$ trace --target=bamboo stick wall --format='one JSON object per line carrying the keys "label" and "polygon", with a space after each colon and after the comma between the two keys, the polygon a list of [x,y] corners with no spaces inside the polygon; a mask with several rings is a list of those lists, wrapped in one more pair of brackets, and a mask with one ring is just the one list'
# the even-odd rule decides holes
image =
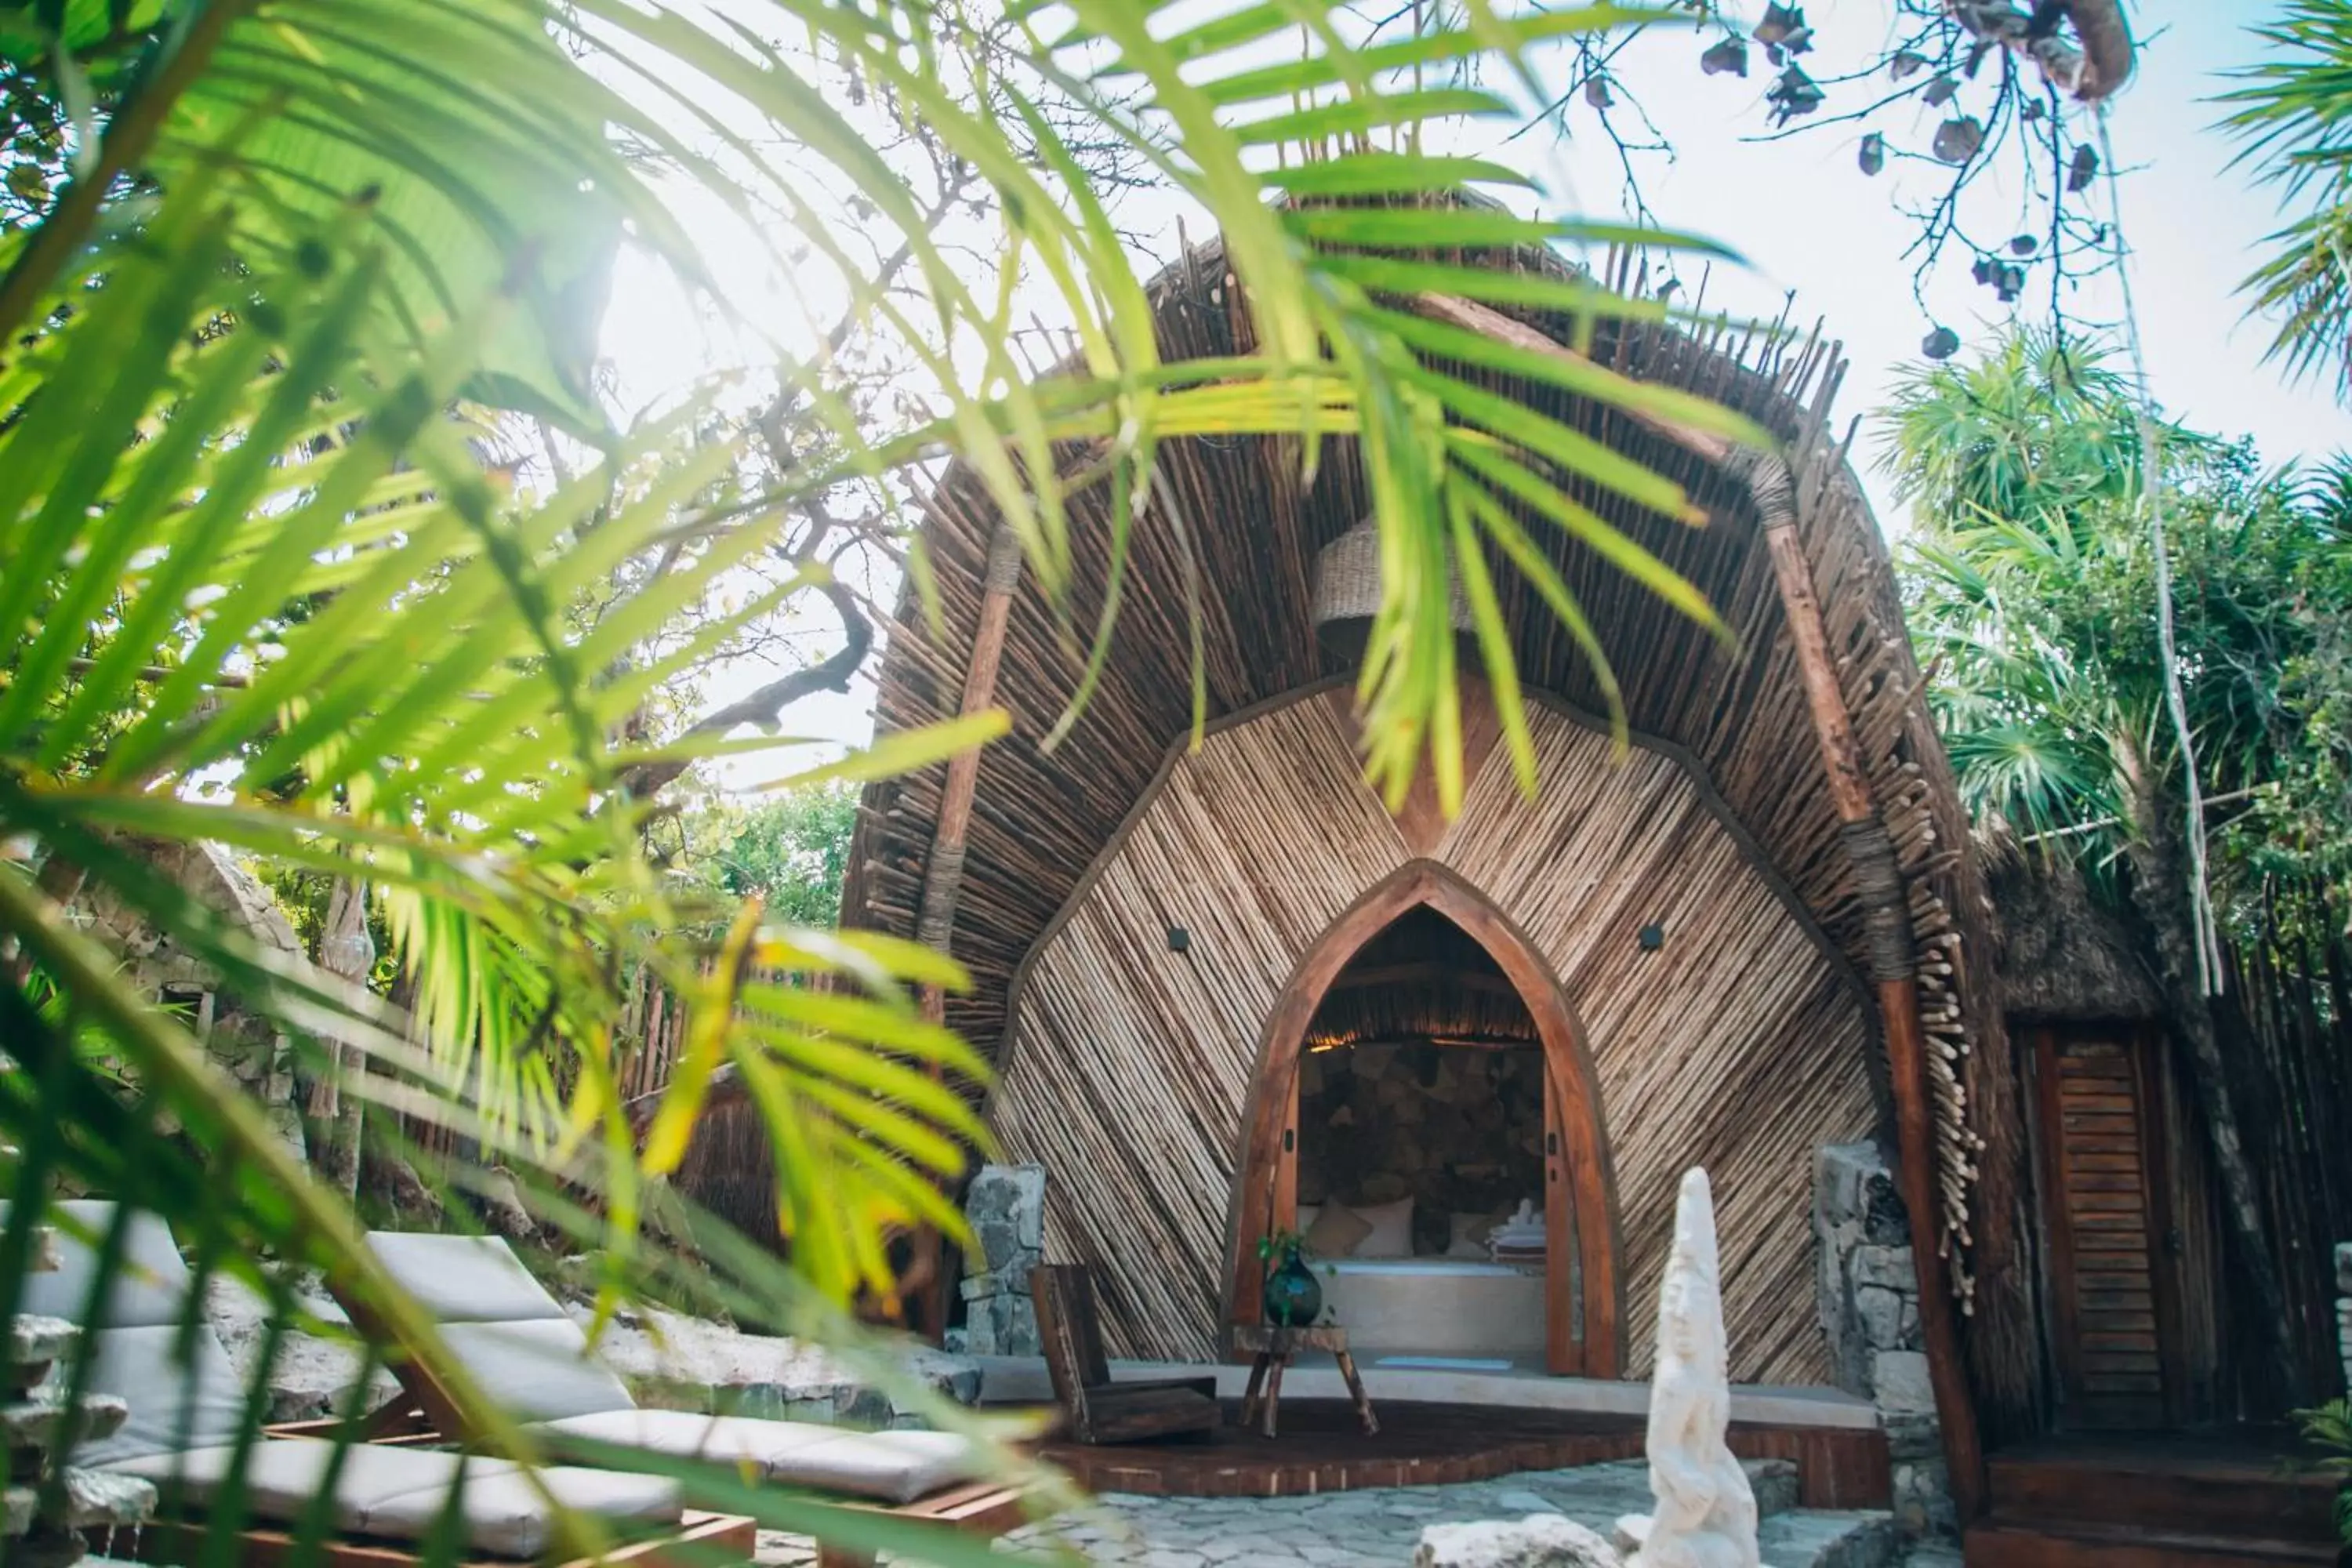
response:
{"label": "bamboo stick wall", "polygon": [[[1580,1019],[1599,1078],[1621,1212],[1629,1301],[1654,1300],[1672,1228],[1675,1184],[1689,1163],[1708,1167],[1717,1197],[1734,1375],[1748,1382],[1825,1382],[1829,1372],[1814,1305],[1811,1172],[1816,1144],[1868,1135],[1878,1119],[1867,1066],[1871,1031],[1860,986],[1725,823],[1685,765],[1648,749],[1618,764],[1604,736],[1560,712],[1533,713],[1542,788],[1532,803],[1518,794],[1506,761],[1487,762],[1433,855],[1485,892],[1546,954]],[[1106,1331],[1117,1353],[1191,1358],[1213,1355],[1240,1126],[1267,1012],[1302,954],[1357,897],[1412,857],[1402,834],[1359,778],[1342,690],[1318,690],[1217,733],[1169,773],[1019,980],[992,1120],[1011,1155],[1048,1168],[1048,1254],[1097,1268]],[[1638,929],[1654,921],[1667,933],[1660,952],[1639,952]],[[1636,1333],[1631,1372],[1646,1374],[1651,1346]],[[1187,951],[1170,951],[1168,926],[1188,930]]]}
{"label": "bamboo stick wall", "polygon": [[[1307,599],[1314,553],[1364,515],[1360,479],[1346,441],[1325,442],[1314,482],[1303,482],[1294,443],[1195,439],[1164,445],[1154,503],[1136,531],[1110,660],[1082,719],[1055,752],[1038,745],[1075,691],[1081,664],[1065,628],[1093,625],[1108,575],[1101,490],[1073,500],[1074,588],[1058,608],[1024,583],[1013,602],[998,696],[1014,714],[1013,732],[982,757],[952,945],[976,984],[948,1005],[947,1021],[987,1050],[1001,1042],[1012,976],[1148,785],[1191,713],[1187,584],[1198,583],[1209,714],[1230,715],[1344,668],[1318,645]],[[1967,1347],[1989,1438],[2037,1428],[2038,1374],[2014,1068],[1986,968],[1985,900],[1948,767],[1927,715],[1885,545],[1826,420],[1842,368],[1834,344],[1785,334],[1601,321],[1591,340],[1594,355],[1626,374],[1711,395],[1751,416],[1782,438],[1799,483],[1799,534],[1811,564],[1862,752],[1900,853],[1927,963],[1924,1006],[1936,1056],[1943,1234],[1974,1313]],[[1695,530],[1595,492],[1580,498],[1694,582],[1739,637],[1730,654],[1548,525],[1530,521],[1592,618],[1622,682],[1633,725],[1692,752],[1771,867],[1852,960],[1864,957],[1864,931],[1753,510],[1739,484],[1634,422],[1551,389],[1504,382],[1497,388],[1680,479],[1714,521]],[[877,716],[885,731],[953,713],[978,618],[994,510],[972,475],[952,469],[928,500],[925,535],[941,615],[936,633],[911,600],[889,634]],[[945,769],[869,789],[853,851],[844,910],[852,922],[912,935]],[[1217,246],[1195,247],[1153,285],[1163,353],[1171,360],[1249,351],[1250,327]],[[1590,710],[1601,706],[1593,679],[1555,619],[1506,563],[1491,562],[1528,686]],[[1493,264],[1561,270],[1557,256],[1520,254]],[[1572,323],[1537,315],[1537,328],[1568,339]],[[1637,291],[1643,280],[1618,271],[1609,281]]]}

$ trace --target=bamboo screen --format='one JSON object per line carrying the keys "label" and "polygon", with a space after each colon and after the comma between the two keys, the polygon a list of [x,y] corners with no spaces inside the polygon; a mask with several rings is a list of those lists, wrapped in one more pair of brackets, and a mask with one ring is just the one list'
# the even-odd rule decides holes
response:
{"label": "bamboo screen", "polygon": [[[1650,1367],[1647,1325],[1672,1228],[1675,1182],[1692,1163],[1708,1168],[1717,1197],[1733,1376],[1746,1382],[1821,1383],[1829,1373],[1814,1303],[1811,1174],[1813,1146],[1868,1135],[1876,1124],[1866,1006],[1854,981],[1760,869],[1683,763],[1642,747],[1618,764],[1605,738],[1559,711],[1530,711],[1540,754],[1540,795],[1525,801],[1497,752],[1476,774],[1463,813],[1433,852],[1492,900],[1547,955],[1578,1016],[1598,1071],[1622,1226],[1633,1376]],[[1010,1042],[990,1115],[1011,1156],[1048,1169],[1048,1257],[1094,1265],[1113,1353],[1197,1359],[1213,1355],[1239,1130],[1267,1014],[1298,959],[1336,916],[1412,856],[1402,832],[1360,780],[1341,689],[1314,693],[1218,732],[1173,768],[1036,950],[1011,999]],[[1637,932],[1648,922],[1664,927],[1661,950],[1640,952]],[[1188,931],[1186,951],[1171,951],[1169,927]]]}

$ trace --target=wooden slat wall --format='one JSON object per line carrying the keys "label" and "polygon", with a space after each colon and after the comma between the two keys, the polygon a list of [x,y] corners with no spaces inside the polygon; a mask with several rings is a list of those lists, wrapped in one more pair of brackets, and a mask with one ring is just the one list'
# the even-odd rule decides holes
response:
{"label": "wooden slat wall", "polygon": [[[1004,1044],[1009,984],[1192,717],[1190,600],[1198,593],[1207,714],[1218,720],[1349,667],[1318,644],[1307,591],[1316,551],[1363,517],[1367,502],[1349,441],[1333,438],[1307,479],[1296,441],[1179,439],[1161,445],[1153,511],[1134,532],[1111,658],[1073,732],[1050,752],[1040,743],[1076,689],[1083,660],[1069,646],[1067,627],[1092,625],[1109,582],[1108,486],[1072,497],[1072,591],[1057,607],[1025,582],[1014,603],[1000,691],[1014,730],[984,753],[952,943],[975,984],[948,1005],[948,1022],[992,1056]],[[2021,1221],[2031,1206],[2017,1065],[1992,994],[1982,883],[1948,764],[1927,713],[1885,546],[1828,418],[1842,357],[1823,338],[1718,323],[1689,330],[1601,319],[1591,337],[1595,357],[1625,375],[1717,398],[1759,420],[1784,442],[1798,477],[1798,531],[1820,595],[1858,742],[1911,889],[1937,1118],[1944,1240],[1969,1318],[1966,1350],[1990,1440],[2040,1431],[2044,1415],[2034,1267]],[[1864,935],[1752,505],[1736,483],[1621,416],[1549,386],[1498,380],[1494,388],[1680,479],[1711,521],[1697,529],[1589,487],[1579,499],[1691,581],[1738,637],[1731,652],[1554,527],[1526,520],[1588,612],[1622,681],[1632,726],[1687,749],[1811,915],[1857,965]],[[937,602],[906,597],[877,674],[877,726],[888,732],[953,713],[980,612],[995,508],[972,470],[956,467],[923,501]],[[843,904],[849,922],[911,936],[939,813],[944,768],[872,786],[862,807]],[[1172,360],[1253,352],[1252,327],[1220,246],[1192,246],[1150,288],[1163,356]],[[1586,661],[1517,571],[1491,561],[1527,686],[1591,710],[1602,701]],[[1559,274],[1566,264],[1549,252],[1463,257],[1478,263]],[[1613,261],[1601,281],[1638,297],[1651,292],[1634,268]],[[1579,336],[1578,322],[1535,312],[1529,324],[1561,340]],[[1073,470],[1100,454],[1072,450]]]}
{"label": "wooden slat wall", "polygon": [[[1548,956],[1581,1022],[1599,1074],[1621,1207],[1635,1376],[1650,1366],[1647,1324],[1670,1235],[1675,1180],[1692,1162],[1709,1168],[1717,1197],[1734,1375],[1742,1381],[1816,1383],[1829,1375],[1814,1308],[1810,1178],[1814,1144],[1865,1136],[1875,1124],[1866,1007],[1849,973],[1820,946],[1680,763],[1643,748],[1619,765],[1605,737],[1557,710],[1533,710],[1542,793],[1525,801],[1499,756],[1490,758],[1434,855],[1485,891]],[[1193,1358],[1213,1354],[1238,1131],[1267,1013],[1297,962],[1333,918],[1411,856],[1397,827],[1360,780],[1340,691],[1312,695],[1216,733],[1177,767],[1034,954],[1015,993],[992,1120],[1010,1155],[1048,1167],[1048,1256],[1091,1263],[1098,1272],[1105,1330],[1116,1353]],[[1654,921],[1667,931],[1663,951],[1639,952],[1638,928]],[[1190,931],[1188,952],[1169,951],[1168,926]]]}

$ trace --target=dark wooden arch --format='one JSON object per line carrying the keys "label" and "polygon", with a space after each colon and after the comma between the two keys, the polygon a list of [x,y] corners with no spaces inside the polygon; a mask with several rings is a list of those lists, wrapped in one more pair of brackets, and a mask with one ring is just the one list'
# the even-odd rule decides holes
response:
{"label": "dark wooden arch", "polygon": [[[1255,1243],[1268,1231],[1277,1203],[1274,1176],[1281,1163],[1306,1031],[1333,982],[1360,947],[1406,912],[1426,906],[1459,926],[1495,959],[1535,1021],[1546,1060],[1547,1112],[1546,1168],[1547,1261],[1548,1360],[1552,1371],[1616,1378],[1624,1365],[1621,1225],[1597,1074],[1564,990],[1539,951],[1493,901],[1452,869],[1434,860],[1415,859],[1372,886],[1328,926],[1301,957],[1266,1019],[1242,1123],[1223,1295],[1223,1323],[1257,1321],[1262,1312],[1262,1278]],[[1572,1227],[1581,1277],[1582,1341],[1573,1338],[1570,1310],[1576,1304],[1569,1250],[1556,1243]]]}

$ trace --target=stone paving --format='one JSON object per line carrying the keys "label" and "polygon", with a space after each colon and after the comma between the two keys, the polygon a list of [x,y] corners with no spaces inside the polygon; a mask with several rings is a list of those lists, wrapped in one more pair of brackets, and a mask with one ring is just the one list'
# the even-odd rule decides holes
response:
{"label": "stone paving", "polygon": [[[1284,1499],[1154,1498],[1108,1493],[1090,1510],[1019,1530],[1003,1542],[1006,1551],[1063,1548],[1091,1563],[1142,1568],[1405,1568],[1425,1525],[1557,1511],[1607,1536],[1620,1515],[1647,1511],[1651,1500],[1644,1464],[1633,1461],[1517,1475],[1463,1485],[1369,1489]],[[1904,1544],[1885,1514],[1788,1509],[1792,1476],[1759,1475],[1759,1502],[1768,1512],[1759,1532],[1763,1561],[1773,1568],[1890,1568],[1903,1561]],[[798,1568],[814,1560],[812,1546],[801,1538],[765,1534],[757,1561],[781,1568]],[[1950,1568],[1958,1558],[1922,1558],[1916,1568]]]}

